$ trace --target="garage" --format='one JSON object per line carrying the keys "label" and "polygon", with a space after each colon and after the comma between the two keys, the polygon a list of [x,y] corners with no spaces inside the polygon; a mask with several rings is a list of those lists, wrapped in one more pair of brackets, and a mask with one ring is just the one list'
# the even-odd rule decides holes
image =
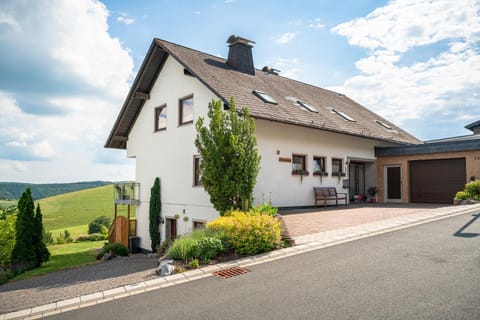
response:
{"label": "garage", "polygon": [[451,203],[457,191],[463,190],[466,181],[466,163],[465,158],[455,158],[453,159],[445,159],[423,160],[409,161],[410,183],[410,201],[414,203]]}

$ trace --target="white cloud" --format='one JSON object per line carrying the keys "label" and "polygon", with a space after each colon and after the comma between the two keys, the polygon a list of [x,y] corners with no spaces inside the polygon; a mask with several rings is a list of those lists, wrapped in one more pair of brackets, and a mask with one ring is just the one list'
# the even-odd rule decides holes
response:
{"label": "white cloud", "polygon": [[[478,48],[480,33],[479,3],[475,1],[393,1],[384,7],[378,8],[366,16],[344,23],[333,28],[333,32],[347,37],[350,44],[368,49],[366,57],[360,59],[354,64],[361,73],[346,80],[343,87],[334,89],[344,92],[398,124],[403,124],[412,119],[443,118],[452,120],[464,118],[468,114],[480,117],[479,98],[471,93],[480,90],[480,53]],[[426,49],[427,54],[417,54]]]}
{"label": "white cloud", "polygon": [[310,27],[308,28],[317,29],[323,29],[325,26],[326,25],[322,23],[320,18],[316,18],[314,21],[310,22],[308,26]]}
{"label": "white cloud", "polygon": [[116,20],[121,23],[123,23],[127,25],[130,25],[134,23],[135,21],[135,19],[131,18],[128,17],[127,14],[123,13],[120,13]]}
{"label": "white cloud", "polygon": [[298,58],[294,58],[290,59],[278,57],[273,61],[273,67],[276,69],[280,70],[282,76],[292,79],[298,79],[300,74],[303,71],[300,67],[300,62]]}
{"label": "white cloud", "polygon": [[289,32],[282,34],[275,39],[275,42],[278,44],[286,44],[288,43],[296,37],[296,34],[293,32]]}
{"label": "white cloud", "polygon": [[236,0],[225,0],[224,3],[228,4],[236,2]]}
{"label": "white cloud", "polygon": [[[105,163],[99,164],[97,160],[99,154],[108,153],[103,146],[128,89],[133,67],[133,60],[128,49],[123,46],[120,40],[109,35],[107,19],[110,13],[103,4],[96,0],[60,1],[62,0],[25,2],[12,0],[0,2],[0,25],[2,32],[0,39],[0,49],[4,58],[0,63],[0,106],[2,113],[0,117],[0,175],[7,180],[25,181],[25,172],[29,171],[28,180],[34,182],[69,181],[91,179],[120,180],[133,178],[133,166],[119,153],[109,158],[104,156]],[[5,61],[9,61],[15,70],[8,72],[2,71],[9,68]],[[25,73],[12,71],[22,70],[22,66],[28,66]],[[46,108],[50,112],[42,112],[37,108]],[[6,29],[3,24],[11,27]]]}

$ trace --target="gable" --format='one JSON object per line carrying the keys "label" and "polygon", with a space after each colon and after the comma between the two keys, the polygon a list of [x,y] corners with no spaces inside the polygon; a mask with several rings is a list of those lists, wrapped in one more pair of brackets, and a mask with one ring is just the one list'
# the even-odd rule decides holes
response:
{"label": "gable", "polygon": [[[161,70],[166,56],[171,56],[184,66],[186,72],[196,78],[226,103],[234,96],[237,107],[248,107],[251,114],[254,118],[262,119],[356,136],[398,144],[417,144],[421,142],[405,131],[344,95],[256,69],[253,75],[235,70],[226,63],[225,59],[194,50],[159,39],[154,39],[140,70],[134,82],[105,146],[111,148],[125,148],[128,134],[144,102],[143,98],[147,97],[158,74]],[[275,100],[276,104],[266,102],[254,94],[254,90],[266,93]],[[316,111],[308,110],[301,102],[305,103]]]}

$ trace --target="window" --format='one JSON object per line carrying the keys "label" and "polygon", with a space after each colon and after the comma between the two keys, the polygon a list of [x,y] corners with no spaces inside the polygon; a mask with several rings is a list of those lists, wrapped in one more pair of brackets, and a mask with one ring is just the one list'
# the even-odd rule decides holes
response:
{"label": "window", "polygon": [[185,125],[183,124],[193,123],[193,95],[191,95],[186,97],[179,100],[179,125]]}
{"label": "window", "polygon": [[385,128],[389,130],[392,130],[392,127],[385,123],[381,121],[377,120],[376,119],[376,123],[377,123]]}
{"label": "window", "polygon": [[154,123],[155,132],[158,131],[163,130],[167,128],[167,109],[166,105],[165,105],[155,108],[155,125]]}
{"label": "window", "polygon": [[308,173],[306,170],[306,159],[305,155],[294,155],[296,154],[292,155],[292,174],[300,174],[307,175]]}
{"label": "window", "polygon": [[299,104],[306,109],[311,112],[318,113],[318,110],[317,110],[312,106],[308,104],[305,102],[301,101],[297,101],[298,105]]}
{"label": "window", "polygon": [[278,104],[273,98],[264,92],[256,90],[252,90],[254,91],[252,93],[258,97],[263,101],[267,103],[274,104]]}
{"label": "window", "polygon": [[204,229],[206,225],[207,224],[203,221],[197,221],[193,220],[193,230],[197,230]]}
{"label": "window", "polygon": [[194,156],[194,186],[200,186],[202,185],[201,180],[200,166],[201,158],[200,156]]}
{"label": "window", "polygon": [[332,111],[346,120],[352,122],[356,122],[356,120],[349,116],[345,113],[341,111],[334,109],[332,109]]}
{"label": "window", "polygon": [[333,158],[335,159],[332,159],[332,176],[337,176],[344,175],[343,170],[343,160],[337,158],[338,159]]}
{"label": "window", "polygon": [[325,164],[325,157],[320,157],[314,156],[313,159],[313,174],[316,175],[327,175]]}

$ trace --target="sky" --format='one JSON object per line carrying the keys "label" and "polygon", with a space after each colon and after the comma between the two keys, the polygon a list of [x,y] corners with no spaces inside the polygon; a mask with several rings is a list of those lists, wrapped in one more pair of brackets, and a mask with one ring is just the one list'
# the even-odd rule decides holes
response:
{"label": "sky", "polygon": [[480,119],[480,0],[403,0],[399,1],[347,0],[262,0],[133,1],[121,0],[1,0],[0,6],[0,181],[44,183],[98,180],[118,181],[135,179],[135,159],[127,159],[125,150],[105,149],[104,145],[134,78],[154,37],[223,57],[227,55],[226,39],[233,34],[255,41],[253,51],[255,67],[271,66],[282,71],[281,75],[343,93],[386,118],[422,140],[427,140],[471,134],[464,126]]}

